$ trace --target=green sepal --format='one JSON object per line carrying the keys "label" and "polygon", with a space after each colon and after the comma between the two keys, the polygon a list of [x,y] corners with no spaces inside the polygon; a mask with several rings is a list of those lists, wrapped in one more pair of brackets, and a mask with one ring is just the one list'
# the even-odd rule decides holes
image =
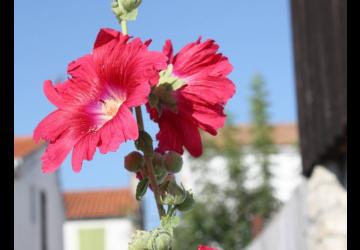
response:
{"label": "green sepal", "polygon": [[145,179],[140,180],[137,186],[136,191],[136,198],[139,202],[145,194],[147,190],[149,185],[149,181],[148,178],[143,178]]}
{"label": "green sepal", "polygon": [[182,212],[186,212],[191,210],[193,208],[195,201],[193,195],[193,193],[189,191],[186,191],[186,197],[183,203],[179,204],[175,206],[176,209]]}
{"label": "green sepal", "polygon": [[159,73],[160,77],[159,79],[158,86],[163,84],[167,84],[171,86],[172,91],[174,91],[182,87],[185,83],[185,81],[173,75],[173,65],[171,64],[169,64],[166,70],[164,70]]}
{"label": "green sepal", "polygon": [[169,205],[177,205],[183,203],[186,198],[186,191],[183,186],[179,187],[181,186],[177,185],[175,181],[172,181],[167,184],[166,189],[163,195],[160,196],[160,201],[162,204]]}
{"label": "green sepal", "polygon": [[154,151],[153,150],[153,141],[151,137],[147,132],[143,131],[139,131],[139,136],[137,140],[135,142],[135,147],[139,150],[140,150],[144,153],[145,157],[148,156],[152,156]]}

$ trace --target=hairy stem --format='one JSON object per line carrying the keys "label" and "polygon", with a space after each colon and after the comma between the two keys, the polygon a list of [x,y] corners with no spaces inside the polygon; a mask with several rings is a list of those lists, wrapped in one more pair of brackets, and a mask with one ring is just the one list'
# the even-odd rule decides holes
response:
{"label": "hairy stem", "polygon": [[[165,215],[165,211],[163,207],[160,202],[160,192],[159,187],[157,184],[153,166],[152,161],[152,156],[146,155],[145,156],[146,175],[149,179],[154,195],[159,215],[160,218]],[[135,108],[137,122],[139,131],[145,131],[144,128],[144,124],[142,114],[141,106],[139,106]],[[122,20],[121,23],[122,31],[125,35],[128,33],[126,20]]]}

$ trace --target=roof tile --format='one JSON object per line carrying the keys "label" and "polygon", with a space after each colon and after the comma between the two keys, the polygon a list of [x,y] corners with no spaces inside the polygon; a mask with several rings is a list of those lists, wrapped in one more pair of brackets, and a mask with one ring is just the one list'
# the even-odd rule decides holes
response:
{"label": "roof tile", "polygon": [[86,191],[74,192],[64,192],[64,198],[66,211],[66,215],[68,219],[102,218],[117,217],[125,216],[130,213],[138,211],[139,207],[139,203],[135,199],[130,189],[116,189],[114,190]]}

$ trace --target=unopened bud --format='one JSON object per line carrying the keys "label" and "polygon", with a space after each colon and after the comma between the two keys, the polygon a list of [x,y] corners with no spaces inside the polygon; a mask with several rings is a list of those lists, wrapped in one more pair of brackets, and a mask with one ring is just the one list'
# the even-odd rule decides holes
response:
{"label": "unopened bud", "polygon": [[194,197],[193,199],[193,194],[191,192],[187,191],[186,192],[186,197],[183,203],[180,204],[176,206],[176,207],[179,211],[184,212],[191,210],[195,202]]}
{"label": "unopened bud", "polygon": [[152,237],[150,241],[149,239],[148,245],[148,249],[165,250],[170,250],[172,245],[172,235],[168,232],[164,230],[154,230],[152,233]]}
{"label": "unopened bud", "polygon": [[131,250],[142,250],[146,249],[147,246],[151,236],[151,234],[150,232],[142,231],[137,230],[132,236],[130,241],[128,249]]}
{"label": "unopened bud", "polygon": [[144,165],[144,158],[142,154],[136,151],[133,151],[125,157],[124,161],[124,165],[127,170],[131,172],[138,172]]}
{"label": "unopened bud", "polygon": [[140,0],[118,0],[123,6],[126,10],[130,12],[139,7],[142,1]]}
{"label": "unopened bud", "polygon": [[171,181],[166,187],[166,189],[165,194],[160,197],[162,203],[168,205],[177,205],[183,203],[186,197],[186,192],[184,188],[179,186],[175,181]]}
{"label": "unopened bud", "polygon": [[168,172],[173,173],[178,173],[182,169],[183,161],[181,155],[175,152],[171,151],[169,152],[167,152],[163,157],[164,165]]}

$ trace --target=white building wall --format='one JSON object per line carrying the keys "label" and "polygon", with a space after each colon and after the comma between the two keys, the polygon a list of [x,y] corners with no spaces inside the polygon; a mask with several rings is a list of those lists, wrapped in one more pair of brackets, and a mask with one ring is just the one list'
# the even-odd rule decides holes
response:
{"label": "white building wall", "polygon": [[261,233],[245,250],[308,250],[307,241],[307,232],[306,234],[307,226],[306,203],[306,181],[302,181],[294,191],[291,197],[288,201],[274,217]]}
{"label": "white building wall", "polygon": [[80,250],[79,231],[82,229],[103,228],[105,231],[105,244],[106,250],[124,250],[128,248],[128,243],[130,240],[132,234],[136,229],[133,224],[131,220],[127,218],[116,218],[112,219],[86,220],[77,220],[67,221],[64,225],[63,229],[64,233],[64,250]]}
{"label": "white building wall", "polygon": [[[301,157],[296,147],[292,145],[277,145],[277,153],[270,156],[270,160],[272,164],[270,169],[273,175],[271,182],[274,188],[274,196],[284,203],[290,198],[292,193],[296,187],[300,184],[302,179],[301,174]],[[184,165],[182,170],[179,175],[180,180],[186,188],[189,188],[193,190],[195,194],[201,195],[201,181],[209,181],[223,187],[229,177],[227,175],[227,171],[225,171],[225,158],[217,156],[209,161],[206,170],[193,171],[190,166],[192,159],[188,154],[185,154],[184,159]],[[245,146],[244,151],[244,164],[248,167],[247,176],[247,181],[244,183],[249,190],[257,186],[261,182],[260,173],[260,166],[256,163],[254,155]]]}
{"label": "white building wall", "polygon": [[58,174],[42,174],[41,167],[40,158],[43,152],[41,149],[33,154],[28,156],[17,169],[17,174],[14,180],[14,250],[41,250],[41,231],[40,196],[40,192],[44,191],[46,195],[47,211],[47,250],[63,250],[62,241],[62,226],[64,219],[64,213],[63,200],[60,189],[59,184]]}

